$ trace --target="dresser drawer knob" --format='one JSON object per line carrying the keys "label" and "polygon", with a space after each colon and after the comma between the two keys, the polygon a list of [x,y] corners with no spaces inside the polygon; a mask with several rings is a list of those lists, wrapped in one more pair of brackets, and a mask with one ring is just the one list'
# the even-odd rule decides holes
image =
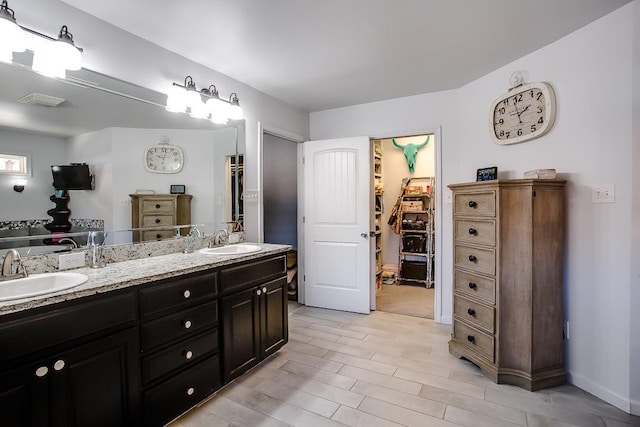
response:
{"label": "dresser drawer knob", "polygon": [[469,255],[468,258],[469,261],[473,262],[477,261],[477,257],[474,255]]}
{"label": "dresser drawer knob", "polygon": [[471,235],[475,235],[477,234],[477,230],[473,228],[469,228],[468,233]]}
{"label": "dresser drawer knob", "polygon": [[475,343],[475,337],[472,335],[468,335],[467,338],[468,341],[472,343]]}
{"label": "dresser drawer knob", "polygon": [[44,366],[42,366],[36,369],[35,374],[37,377],[43,377],[47,375],[49,370],[48,371],[48,367]]}
{"label": "dresser drawer knob", "polygon": [[185,329],[190,329],[192,326],[192,322],[189,320],[185,320],[187,321],[184,321],[183,325]]}
{"label": "dresser drawer knob", "polygon": [[188,396],[192,396],[195,392],[195,388],[191,387],[189,387],[186,392],[186,393]]}
{"label": "dresser drawer knob", "polygon": [[162,235],[160,234],[156,234],[156,238],[159,239],[161,239]]}
{"label": "dresser drawer knob", "polygon": [[469,288],[471,289],[475,289],[477,288],[477,284],[473,282],[469,282],[468,285]]}
{"label": "dresser drawer knob", "polygon": [[190,290],[185,290],[183,293],[183,297],[186,299],[190,298],[191,295]]}
{"label": "dresser drawer knob", "polygon": [[472,208],[473,208],[477,207],[477,203],[476,202],[471,200],[471,201],[468,202],[468,206]]}
{"label": "dresser drawer knob", "polygon": [[54,370],[58,371],[62,370],[65,366],[65,362],[62,360],[58,360],[54,363],[53,368],[54,366]]}
{"label": "dresser drawer knob", "polygon": [[160,204],[156,204],[155,207],[157,209],[158,209],[162,206]]}
{"label": "dresser drawer knob", "polygon": [[155,221],[156,224],[160,224],[161,221],[158,217]]}
{"label": "dresser drawer knob", "polygon": [[476,313],[474,309],[470,308],[467,311],[468,315],[473,316],[475,317]]}
{"label": "dresser drawer knob", "polygon": [[193,355],[193,352],[189,350],[188,350],[184,352],[184,357],[188,360],[192,359]]}

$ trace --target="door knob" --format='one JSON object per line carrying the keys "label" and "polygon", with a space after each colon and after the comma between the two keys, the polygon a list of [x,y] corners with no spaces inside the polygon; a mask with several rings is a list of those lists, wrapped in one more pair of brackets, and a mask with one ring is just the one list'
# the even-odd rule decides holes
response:
{"label": "door knob", "polygon": [[369,235],[367,232],[363,232],[362,234],[361,232],[361,237],[365,239],[367,239]]}

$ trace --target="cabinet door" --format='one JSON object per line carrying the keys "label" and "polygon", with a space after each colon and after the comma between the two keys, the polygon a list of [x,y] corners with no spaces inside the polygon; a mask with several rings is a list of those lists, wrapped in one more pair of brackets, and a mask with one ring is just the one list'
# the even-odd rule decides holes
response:
{"label": "cabinet door", "polygon": [[49,411],[48,368],[45,363],[39,364],[35,363],[7,373],[0,374],[0,426],[48,426],[50,417]]}
{"label": "cabinet door", "polygon": [[288,329],[287,284],[286,277],[261,285],[262,294],[260,302],[261,306],[260,316],[261,315],[260,325],[261,331],[261,359],[262,359],[272,354],[286,344],[288,337]]}
{"label": "cabinet door", "polygon": [[136,425],[139,411],[139,363],[136,363],[138,350],[136,330],[132,328],[69,350],[50,359],[51,400],[52,404],[52,426],[119,426]]}
{"label": "cabinet door", "polygon": [[240,375],[258,363],[260,355],[260,332],[259,301],[258,288],[254,287],[238,292],[222,299],[223,359],[223,370],[225,383]]}

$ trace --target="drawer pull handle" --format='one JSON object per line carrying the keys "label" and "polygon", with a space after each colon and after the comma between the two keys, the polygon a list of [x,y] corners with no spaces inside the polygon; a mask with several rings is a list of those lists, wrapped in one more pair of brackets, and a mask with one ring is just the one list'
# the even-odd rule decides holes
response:
{"label": "drawer pull handle", "polygon": [[63,360],[59,360],[54,363],[54,370],[58,371],[62,370],[65,366],[65,362]]}
{"label": "drawer pull handle", "polygon": [[193,352],[189,350],[188,350],[184,352],[184,357],[188,360],[190,360],[193,356]]}
{"label": "drawer pull handle", "polygon": [[156,238],[159,239],[162,237],[161,234],[156,234]]}
{"label": "drawer pull handle", "polygon": [[469,228],[468,233],[471,235],[475,235],[477,234],[477,230],[473,228]]}
{"label": "drawer pull handle", "polygon": [[468,258],[469,261],[473,262],[477,261],[477,257],[474,255],[469,255]]}
{"label": "drawer pull handle", "polygon": [[472,335],[468,335],[467,338],[468,341],[472,343],[475,343],[475,337]]}
{"label": "drawer pull handle", "polygon": [[190,298],[191,295],[190,290],[185,290],[183,293],[183,297],[186,299]]}
{"label": "drawer pull handle", "polygon": [[157,209],[158,209],[162,206],[160,204],[156,204],[155,207]]}
{"label": "drawer pull handle", "polygon": [[158,217],[155,221],[156,224],[159,224],[161,221]]}
{"label": "drawer pull handle", "polygon": [[473,282],[469,282],[468,285],[470,289],[475,289],[477,288],[477,284]]}
{"label": "drawer pull handle", "polygon": [[186,393],[188,396],[192,396],[195,392],[195,388],[191,387],[187,389]]}
{"label": "drawer pull handle", "polygon": [[37,377],[43,377],[47,375],[49,370],[48,371],[48,367],[44,366],[42,366],[36,369],[35,374]]}
{"label": "drawer pull handle", "polygon": [[468,315],[473,316],[475,317],[476,313],[474,309],[470,308],[467,311]]}
{"label": "drawer pull handle", "polygon": [[472,200],[468,202],[468,206],[472,208],[473,208],[477,207],[477,203],[474,201]]}
{"label": "drawer pull handle", "polygon": [[259,297],[262,293],[261,289],[257,289],[256,293]]}
{"label": "drawer pull handle", "polygon": [[267,289],[268,288],[264,287],[262,288],[262,292],[266,294],[267,293]]}
{"label": "drawer pull handle", "polygon": [[185,329],[190,329],[192,326],[192,322],[190,320],[186,320],[183,324]]}

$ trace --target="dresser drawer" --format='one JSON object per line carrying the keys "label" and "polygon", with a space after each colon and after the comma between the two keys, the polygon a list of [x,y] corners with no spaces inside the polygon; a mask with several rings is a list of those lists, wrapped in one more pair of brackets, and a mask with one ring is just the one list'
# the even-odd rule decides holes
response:
{"label": "dresser drawer", "polygon": [[142,366],[143,386],[174,370],[196,363],[204,356],[211,354],[218,349],[218,329],[214,329],[182,342],[162,351],[154,353],[152,356],[147,357],[142,360]]}
{"label": "dresser drawer", "polygon": [[169,199],[145,199],[141,200],[141,213],[145,214],[154,213],[161,213],[166,212],[173,213],[176,208],[176,202],[174,197]]}
{"label": "dresser drawer", "polygon": [[168,283],[153,284],[140,290],[140,314],[142,318],[145,318],[186,308],[214,298],[217,294],[217,272],[209,272],[207,273],[198,273],[196,276],[173,279]]}
{"label": "dresser drawer", "polygon": [[189,369],[143,394],[143,416],[145,425],[162,426],[178,415],[197,404],[220,387],[220,371],[218,355],[208,358]]}
{"label": "dresser drawer", "polygon": [[168,315],[157,320],[148,322],[142,324],[141,329],[142,350],[145,351],[164,343],[169,342],[175,339],[194,335],[196,332],[216,324],[218,320],[218,315],[217,300],[197,307],[193,309],[182,311]]}
{"label": "dresser drawer", "polygon": [[480,329],[482,329],[489,333],[494,333],[495,329],[495,311],[493,307],[489,307],[457,295],[454,298],[454,315],[459,319],[467,322]]}
{"label": "dresser drawer", "polygon": [[457,216],[495,217],[496,211],[496,195],[495,191],[489,191],[487,192],[459,193],[455,193],[454,198],[454,210],[453,214]]}
{"label": "dresser drawer", "polygon": [[468,326],[461,322],[454,319],[454,339],[462,344],[474,349],[484,357],[493,363],[494,361],[494,337],[490,335]]}
{"label": "dresser drawer", "polygon": [[496,258],[494,249],[487,249],[461,245],[455,245],[455,266],[465,268],[474,271],[491,275],[495,275],[496,267]]}
{"label": "dresser drawer", "polygon": [[495,221],[480,221],[456,219],[454,223],[455,230],[454,237],[457,241],[473,243],[482,245],[495,246],[496,240],[496,227]]}
{"label": "dresser drawer", "polygon": [[167,239],[176,238],[176,230],[154,230],[152,231],[142,231],[142,240],[147,241]]}
{"label": "dresser drawer", "polygon": [[479,276],[456,269],[454,271],[454,291],[457,293],[463,293],[475,298],[481,299],[491,304],[495,304],[496,300],[496,286],[495,279]]}
{"label": "dresser drawer", "polygon": [[175,219],[173,215],[144,215],[142,218],[142,227],[149,227],[171,225],[175,225]]}

